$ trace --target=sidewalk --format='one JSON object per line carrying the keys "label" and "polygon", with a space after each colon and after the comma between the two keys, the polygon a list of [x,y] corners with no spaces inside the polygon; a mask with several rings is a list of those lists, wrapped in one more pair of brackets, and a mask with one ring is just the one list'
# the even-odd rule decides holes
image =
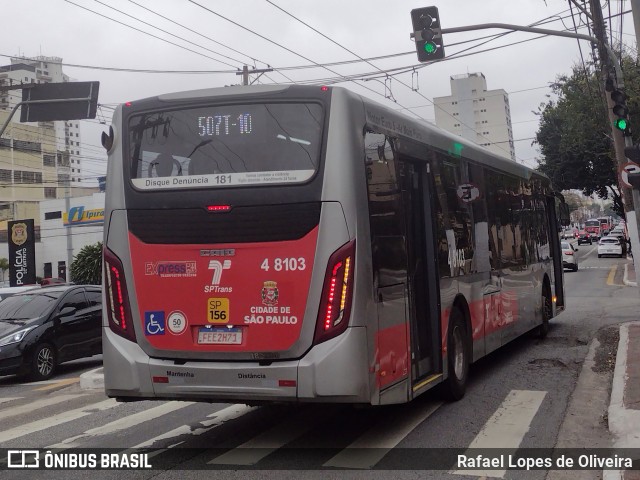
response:
{"label": "sidewalk", "polygon": [[[640,448],[640,321],[623,324],[620,328],[620,334],[608,416],[609,431],[614,435],[614,448]],[[640,480],[640,471],[636,470],[623,472],[604,470],[603,480]],[[637,288],[637,280],[635,268],[632,259],[625,265],[623,281],[626,285]]]}
{"label": "sidewalk", "polygon": [[637,287],[637,281],[635,269],[633,259],[626,257],[630,261],[625,264],[623,282],[624,280],[625,285]]}

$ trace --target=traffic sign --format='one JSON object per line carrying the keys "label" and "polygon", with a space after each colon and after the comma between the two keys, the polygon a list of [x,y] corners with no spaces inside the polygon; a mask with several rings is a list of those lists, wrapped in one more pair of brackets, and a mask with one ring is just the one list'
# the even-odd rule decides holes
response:
{"label": "traffic sign", "polygon": [[50,83],[38,84],[28,89],[22,89],[21,122],[37,122],[84,119],[93,119],[96,115],[99,86],[99,82],[64,82],[60,83]]}
{"label": "traffic sign", "polygon": [[632,162],[627,162],[622,165],[619,173],[621,182],[628,188],[633,188],[633,187],[629,180],[629,173],[640,173],[640,165]]}

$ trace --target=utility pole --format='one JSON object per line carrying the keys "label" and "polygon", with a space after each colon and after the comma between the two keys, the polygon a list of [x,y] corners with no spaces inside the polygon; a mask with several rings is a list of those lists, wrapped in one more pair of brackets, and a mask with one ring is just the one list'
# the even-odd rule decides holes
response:
{"label": "utility pole", "polygon": [[[599,40],[597,44],[602,78],[602,85],[606,84],[607,78],[613,74],[612,67],[617,60],[609,55],[610,49],[605,48],[608,44],[604,21],[599,0],[590,0],[590,6],[593,25],[594,36]],[[640,268],[640,250],[638,218],[634,205],[634,200],[631,189],[619,181],[618,185],[626,218],[626,225],[634,254],[634,265],[637,272]],[[612,127],[612,137],[614,145],[615,159],[614,166],[617,178],[624,164],[628,162],[624,152],[625,146],[633,146],[632,138],[621,131]],[[615,103],[606,90],[604,93],[607,106],[609,120],[611,126],[617,120],[613,110]],[[615,68],[615,88],[624,91],[624,80],[621,70]],[[640,12],[634,12],[634,17],[640,16]]]}
{"label": "utility pole", "polygon": [[257,69],[253,68],[250,72],[247,65],[244,65],[241,71],[236,72],[236,75],[242,75],[243,78],[242,85],[246,86],[249,85],[249,74],[261,74],[255,79],[257,80],[263,73],[272,72],[273,70],[272,68],[264,69]]}
{"label": "utility pole", "polygon": [[634,26],[636,37],[636,48],[640,47],[640,0],[630,0],[632,10],[632,14],[634,22]]}

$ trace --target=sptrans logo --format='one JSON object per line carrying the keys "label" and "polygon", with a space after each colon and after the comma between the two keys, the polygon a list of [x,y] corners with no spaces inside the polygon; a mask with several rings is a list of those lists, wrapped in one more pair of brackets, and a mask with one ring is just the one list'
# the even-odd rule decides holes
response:
{"label": "sptrans logo", "polygon": [[208,268],[210,270],[212,270],[212,275],[211,284],[204,287],[204,293],[211,293],[213,292],[218,293],[232,293],[232,287],[221,287],[220,285],[222,277],[223,270],[227,270],[231,268],[231,260],[225,260],[222,262],[218,260],[210,260]]}
{"label": "sptrans logo", "polygon": [[145,274],[159,276],[163,278],[182,277],[195,277],[197,272],[196,261],[160,261],[158,262],[145,262]]}

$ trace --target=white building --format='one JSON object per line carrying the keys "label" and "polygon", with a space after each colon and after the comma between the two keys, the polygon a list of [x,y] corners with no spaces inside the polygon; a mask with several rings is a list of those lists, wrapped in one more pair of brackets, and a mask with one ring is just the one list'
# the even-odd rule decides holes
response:
{"label": "white building", "polygon": [[[103,233],[105,194],[101,192],[86,196],[70,198],[68,206],[66,199],[47,200],[40,202],[39,207],[40,217],[35,219],[40,238],[35,244],[36,276],[43,278],[58,277],[69,279],[68,275],[70,263],[83,247],[103,241]],[[6,240],[0,243],[0,257],[9,258],[8,244]],[[6,271],[3,276],[0,272],[0,281],[7,281],[10,273]]]}
{"label": "white building", "polygon": [[[80,125],[78,121],[37,122],[21,123],[19,108],[11,118],[0,140],[0,210],[0,258],[8,258],[8,236],[7,225],[10,220],[34,219],[36,243],[37,275],[42,276],[44,272],[44,263],[40,259],[53,239],[41,235],[48,227],[41,224],[45,211],[39,209],[44,200],[64,202],[63,198],[85,195],[98,192],[98,188],[83,186],[82,177]],[[22,100],[22,88],[11,88],[22,85],[54,82],[58,83],[70,81],[62,71],[62,58],[40,56],[32,59],[12,58],[9,65],[0,66],[0,125],[4,125],[14,107]],[[57,273],[57,262],[64,260],[64,266],[68,267],[68,258],[64,257],[58,261],[57,257],[51,268],[53,274]],[[79,200],[73,200],[74,206]]]}
{"label": "white building", "polygon": [[95,193],[89,196],[69,198],[68,208],[66,199],[48,200],[40,203],[40,229],[41,241],[36,244],[36,275],[43,278],[54,277],[60,277],[68,279],[69,261],[73,259],[83,247],[103,241],[103,232],[105,197],[105,193]]}
{"label": "white building", "polygon": [[[71,81],[69,77],[62,72],[62,58],[39,56],[33,58],[11,58],[11,65],[0,66],[0,87],[32,83],[59,83]],[[79,120],[72,121],[40,122],[36,124],[32,123],[22,125],[38,125],[44,128],[50,127],[54,130],[53,135],[47,132],[45,141],[49,145],[51,150],[63,152],[68,152],[68,172],[72,186],[80,183],[82,174],[82,165],[81,160],[82,152]],[[10,112],[16,104],[22,100],[22,92],[19,88],[0,92],[0,111],[4,110]],[[11,122],[19,122],[19,109],[14,116]]]}
{"label": "white building", "polygon": [[493,90],[487,90],[486,79],[482,73],[473,73],[451,76],[450,81],[452,95],[444,97],[434,97],[434,104],[436,125],[446,130],[484,147],[499,155],[516,160],[514,146],[508,95],[503,89]]}

